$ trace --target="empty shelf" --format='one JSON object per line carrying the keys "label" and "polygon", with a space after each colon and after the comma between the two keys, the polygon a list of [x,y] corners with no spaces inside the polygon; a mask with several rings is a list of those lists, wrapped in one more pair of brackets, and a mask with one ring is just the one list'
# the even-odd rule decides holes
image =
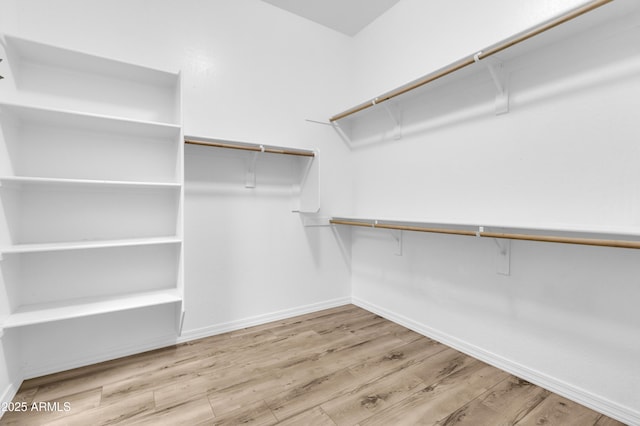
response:
{"label": "empty shelf", "polygon": [[77,250],[103,248],[137,246],[148,245],[171,244],[176,244],[181,243],[181,239],[177,237],[158,237],[154,238],[123,239],[115,240],[86,241],[74,242],[49,243],[33,244],[20,244],[1,248],[0,253],[6,254],[27,253],[67,250]]}
{"label": "empty shelf", "polygon": [[2,326],[4,328],[12,328],[96,315],[180,302],[182,300],[177,289],[167,289],[163,290],[107,297],[96,297],[33,305],[29,305],[21,307],[7,318]]}

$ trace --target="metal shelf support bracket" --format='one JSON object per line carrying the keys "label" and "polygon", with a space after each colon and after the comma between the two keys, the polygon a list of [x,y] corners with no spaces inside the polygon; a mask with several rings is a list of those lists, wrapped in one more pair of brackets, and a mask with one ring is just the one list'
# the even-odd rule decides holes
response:
{"label": "metal shelf support bracket", "polygon": [[253,152],[248,164],[247,169],[245,183],[245,188],[256,188],[256,179],[255,168],[259,154],[264,153],[264,146],[260,144],[261,152]]}
{"label": "metal shelf support bracket", "polygon": [[381,104],[386,111],[391,119],[393,125],[392,136],[394,140],[398,140],[402,138],[402,127],[401,112],[399,107],[394,103],[390,102]]}
{"label": "metal shelf support bracket", "polygon": [[[404,231],[400,230],[389,229],[389,232],[391,236],[396,243],[396,249],[394,254],[397,256],[402,256],[403,254],[403,232]],[[374,228],[378,221],[375,221],[373,226]]]}
{"label": "metal shelf support bracket", "polygon": [[493,238],[494,241],[498,248],[498,255],[496,259],[496,265],[497,273],[502,275],[509,276],[510,274],[510,267],[511,245],[511,240],[507,239],[501,239]]}
{"label": "metal shelf support bracket", "polygon": [[479,52],[474,55],[474,61],[479,62],[485,66],[489,72],[497,92],[495,99],[495,114],[498,115],[504,114],[509,112],[509,101],[508,78],[508,74],[505,70],[504,63],[495,57],[491,57],[480,59],[482,52]]}
{"label": "metal shelf support bracket", "polygon": [[350,149],[353,147],[352,144],[351,139],[348,134],[346,130],[337,122],[332,122],[332,126],[336,132],[343,141]]}

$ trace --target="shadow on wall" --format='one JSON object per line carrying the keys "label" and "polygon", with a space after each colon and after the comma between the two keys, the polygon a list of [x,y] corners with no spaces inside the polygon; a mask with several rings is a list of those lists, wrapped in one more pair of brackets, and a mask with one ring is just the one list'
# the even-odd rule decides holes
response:
{"label": "shadow on wall", "polygon": [[421,311],[420,317],[429,324],[437,324],[444,318],[458,318],[455,322],[472,321],[490,328],[492,323],[497,326],[489,335],[500,329],[521,335],[532,334],[543,340],[587,348],[593,344],[601,351],[629,359],[640,355],[640,343],[628,337],[637,334],[640,320],[635,304],[638,280],[631,277],[640,276],[640,250],[519,241],[512,241],[510,275],[499,275],[495,262],[498,254],[492,240],[458,236],[405,232],[402,257],[395,254],[395,243],[385,230],[359,228],[353,230],[354,252],[353,274],[364,286],[356,292],[356,296],[365,300],[372,294],[387,295],[384,301],[368,300],[374,304],[404,306],[404,312]]}

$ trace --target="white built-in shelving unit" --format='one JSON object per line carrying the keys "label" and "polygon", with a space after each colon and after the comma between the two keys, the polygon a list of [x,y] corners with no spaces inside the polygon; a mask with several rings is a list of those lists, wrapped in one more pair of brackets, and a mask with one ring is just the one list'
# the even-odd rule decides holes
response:
{"label": "white built-in shelving unit", "polygon": [[183,315],[183,225],[183,161],[180,74],[157,70],[60,48],[5,35],[3,44],[9,71],[0,82],[0,262],[2,291],[8,299],[8,314],[0,318],[0,327],[5,329],[174,303],[178,333]]}

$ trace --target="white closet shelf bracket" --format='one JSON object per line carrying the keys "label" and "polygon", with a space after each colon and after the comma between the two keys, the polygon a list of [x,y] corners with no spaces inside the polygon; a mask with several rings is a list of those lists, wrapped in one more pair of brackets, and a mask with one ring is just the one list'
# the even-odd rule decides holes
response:
{"label": "white closet shelf bracket", "polygon": [[393,238],[396,243],[396,250],[395,255],[400,256],[404,255],[403,254],[403,231],[401,230],[389,230],[390,233],[392,238]]}
{"label": "white closet shelf bracket", "polygon": [[[313,150],[314,156],[306,158],[309,160],[304,164],[300,179],[300,183],[297,185],[293,184],[293,192],[299,193],[298,202],[293,205],[292,212],[295,213],[317,213],[320,209],[320,202],[319,175],[318,164],[320,152],[317,148]],[[309,188],[314,186],[315,190],[310,193],[315,196],[309,196],[309,203],[313,199],[311,207],[305,204],[302,199],[305,189]]]}
{"label": "white closet shelf bracket", "polygon": [[[390,235],[396,243],[396,248],[395,255],[402,256],[403,252],[403,230],[401,229],[390,228],[386,228],[389,232]],[[374,220],[372,224],[372,228],[381,227],[378,220]]]}
{"label": "white closet shelf bracket", "polygon": [[333,128],[346,145],[351,149],[353,147],[352,144],[351,139],[346,132],[337,121],[331,121],[332,126]]}
{"label": "white closet shelf bracket", "polygon": [[[493,237],[492,239],[498,249],[496,260],[496,272],[499,274],[508,276],[510,273],[511,239]],[[485,236],[485,227],[480,225],[476,233],[476,237],[481,237]]]}
{"label": "white closet shelf bracket", "polygon": [[498,115],[504,114],[509,112],[509,101],[508,78],[508,74],[505,70],[504,63],[495,57],[488,57],[481,59],[483,52],[481,51],[473,56],[475,62],[485,66],[489,72],[496,89],[497,93],[495,97],[495,114]]}
{"label": "white closet shelf bracket", "polygon": [[493,238],[499,250],[496,262],[496,269],[498,274],[509,276],[510,274],[511,239],[501,239]]}
{"label": "white closet shelf bracket", "polygon": [[383,103],[382,106],[386,110],[388,114],[391,119],[393,127],[392,136],[394,140],[398,140],[402,138],[402,130],[401,111],[397,104],[391,102],[387,103]]}
{"label": "white closet shelf bracket", "polygon": [[253,152],[248,162],[245,180],[245,188],[256,188],[256,179],[255,168],[258,158],[260,154],[265,152],[265,149],[263,145],[260,145],[260,151]]}

